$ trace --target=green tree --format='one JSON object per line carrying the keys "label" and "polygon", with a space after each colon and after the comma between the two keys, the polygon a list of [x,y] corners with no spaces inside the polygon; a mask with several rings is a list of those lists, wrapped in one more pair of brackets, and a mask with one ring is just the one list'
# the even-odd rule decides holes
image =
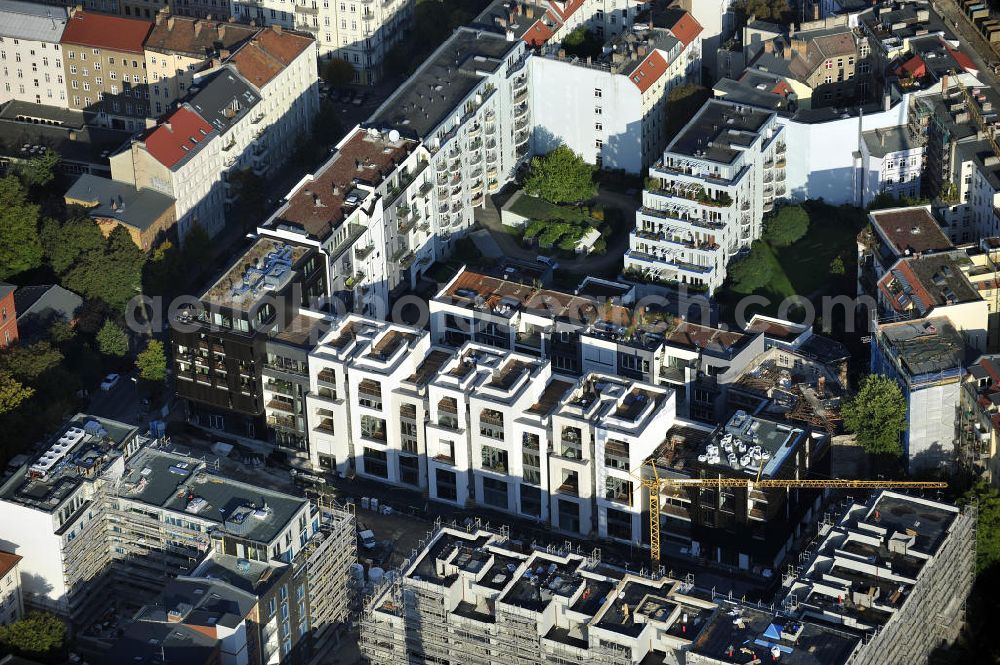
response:
{"label": "green tree", "polygon": [[696,113],[712,95],[711,89],[692,83],[673,88],[668,95],[668,100],[665,110],[666,115],[665,132],[668,143],[691,120]]}
{"label": "green tree", "polygon": [[103,254],[106,241],[93,219],[80,215],[75,215],[61,224],[50,217],[42,223],[41,237],[48,263],[58,275],[62,275],[83,257],[96,257]]}
{"label": "green tree", "polygon": [[770,251],[762,241],[755,241],[751,246],[750,252],[744,257],[730,265],[728,270],[729,276],[733,283],[732,288],[735,293],[748,294],[761,288],[769,283],[773,274],[773,263],[770,256]]}
{"label": "green tree", "polygon": [[10,348],[0,355],[0,372],[6,372],[20,381],[28,383],[33,383],[42,375],[60,364],[63,360],[63,354],[48,341],[41,341],[28,345],[17,345]]}
{"label": "green tree", "polygon": [[830,265],[830,270],[831,274],[841,276],[845,274],[845,265],[843,259],[838,254],[832,261]]}
{"label": "green tree", "polygon": [[0,651],[9,651],[24,657],[37,658],[52,657],[64,648],[67,632],[65,623],[53,614],[42,612],[31,612],[22,620],[6,625],[0,625]]}
{"label": "green tree", "polygon": [[353,83],[356,73],[354,66],[346,60],[339,58],[332,58],[323,66],[322,75],[323,79],[330,85],[336,87],[344,86]]}
{"label": "green tree", "polygon": [[108,319],[104,324],[99,331],[96,338],[100,352],[106,356],[119,357],[123,357],[128,354],[129,348],[128,337],[126,333],[122,328],[112,321]]}
{"label": "green tree", "polygon": [[59,154],[50,149],[39,155],[31,158],[17,164],[14,171],[26,188],[43,187],[54,180],[56,173],[56,168],[60,159]]}
{"label": "green tree", "polygon": [[146,349],[139,353],[136,359],[136,367],[139,371],[140,377],[147,381],[155,383],[160,383],[164,381],[166,377],[166,358],[163,343],[155,339],[151,339],[148,343]]}
{"label": "green tree", "polygon": [[566,36],[561,44],[562,49],[566,51],[567,55],[581,58],[594,57],[601,55],[603,47],[603,41],[595,37],[593,33],[581,25]]}
{"label": "green tree", "polygon": [[906,429],[906,403],[898,384],[890,378],[882,375],[867,375],[863,380],[857,395],[842,407],[842,416],[845,427],[856,436],[858,441],[869,454],[887,456],[899,456],[902,452],[900,433]]}
{"label": "green tree", "polygon": [[25,189],[16,177],[8,176],[0,179],[0,280],[37,267],[42,264],[43,252],[38,230],[39,216],[39,206],[29,201]]}
{"label": "green tree", "polygon": [[789,11],[789,4],[788,0],[738,0],[733,6],[746,17],[755,16],[757,19],[771,21],[780,21],[784,19]]}
{"label": "green tree", "polygon": [[17,408],[25,401],[31,398],[34,394],[34,389],[23,384],[7,372],[0,372],[0,415],[11,412]]}
{"label": "green tree", "polygon": [[574,203],[591,199],[596,193],[597,189],[594,179],[594,167],[588,164],[578,155],[564,144],[545,155],[532,159],[529,173],[524,180],[524,189],[530,194],[539,196],[553,203]]}
{"label": "green tree", "polygon": [[801,239],[807,233],[809,226],[809,215],[800,205],[783,206],[769,219],[765,222],[764,239],[775,247],[786,247]]}
{"label": "green tree", "polygon": [[142,281],[142,272],[146,259],[145,254],[135,245],[127,231],[123,227],[117,226],[108,238],[103,252],[95,252],[82,255],[68,269],[62,277],[63,285],[67,288],[81,294],[87,298],[102,300],[110,305],[115,311],[122,311],[128,301],[141,291]]}

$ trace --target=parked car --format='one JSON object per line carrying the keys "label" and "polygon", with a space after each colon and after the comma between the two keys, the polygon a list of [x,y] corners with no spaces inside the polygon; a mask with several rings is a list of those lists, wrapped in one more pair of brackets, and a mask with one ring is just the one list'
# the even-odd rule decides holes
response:
{"label": "parked car", "polygon": [[370,550],[374,549],[377,544],[373,531],[370,529],[366,529],[359,532],[358,536],[364,548]]}
{"label": "parked car", "polygon": [[105,378],[100,385],[101,390],[107,392],[112,390],[119,382],[121,378],[119,374],[115,373],[109,373]]}
{"label": "parked car", "polygon": [[536,257],[536,261],[545,265],[549,266],[552,270],[556,270],[560,265],[553,259],[547,256],[540,255]]}

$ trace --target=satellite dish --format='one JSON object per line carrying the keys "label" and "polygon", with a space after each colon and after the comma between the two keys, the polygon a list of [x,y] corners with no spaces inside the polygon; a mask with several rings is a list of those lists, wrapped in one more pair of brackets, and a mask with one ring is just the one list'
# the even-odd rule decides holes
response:
{"label": "satellite dish", "polygon": [[400,134],[398,130],[391,129],[388,134],[389,141],[394,143],[400,140]]}

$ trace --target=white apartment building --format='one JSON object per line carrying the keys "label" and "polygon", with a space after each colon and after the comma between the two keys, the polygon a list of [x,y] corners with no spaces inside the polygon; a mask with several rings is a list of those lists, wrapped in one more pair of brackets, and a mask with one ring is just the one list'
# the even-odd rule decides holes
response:
{"label": "white apartment building", "polygon": [[276,25],[309,33],[315,38],[317,50],[315,54],[322,61],[337,57],[348,62],[355,68],[355,84],[373,85],[382,79],[384,59],[387,53],[400,42],[412,27],[415,0],[381,0],[375,3],[368,0],[265,0],[231,0],[229,13],[237,20],[262,26]]}
{"label": "white apartment building", "polygon": [[315,174],[307,174],[286,197],[286,201],[258,230],[263,234],[317,247],[324,254],[327,293],[319,295],[339,312],[356,311],[371,316],[386,317],[390,291],[400,286],[410,287],[438,257],[433,237],[433,171],[429,168],[428,153],[418,142],[401,137],[397,131],[363,130],[356,128],[337,145],[333,155]]}
{"label": "white apartment building", "polygon": [[659,162],[652,167],[625,258],[625,271],[655,281],[686,284],[713,292],[725,281],[728,262],[761,235],[763,214],[773,209],[775,201],[786,197],[785,179],[786,149],[782,125],[778,123],[776,114],[747,106],[712,100],[705,105],[674,139]]}
{"label": "white apartment building", "polygon": [[520,39],[535,47],[543,45],[560,43],[573,31],[581,28],[590,32],[598,39],[605,40],[630,29],[635,23],[648,15],[648,11],[652,3],[647,0],[529,0],[522,2],[511,2],[507,0],[494,0],[477,18],[474,25],[507,33],[511,39]]}
{"label": "white apartment building", "polygon": [[68,10],[64,7],[39,4],[14,0],[1,0],[0,5],[0,64],[3,72],[0,104],[15,100],[64,108],[68,107],[60,41],[68,19]]}
{"label": "white apartment building", "polygon": [[21,619],[24,615],[24,605],[21,587],[21,574],[20,563],[23,557],[4,551],[0,551],[0,625],[13,623]]}
{"label": "white apartment building", "polygon": [[550,524],[564,532],[636,543],[641,542],[641,490],[633,475],[662,442],[664,433],[677,420],[673,390],[602,374],[586,374],[581,380],[553,376],[550,361],[467,341],[458,351],[432,345],[428,332],[350,315],[341,319],[309,356],[310,391],[306,398],[311,462],[315,468],[427,491],[429,498],[461,507],[471,503]]}
{"label": "white apartment building", "polygon": [[455,237],[465,234],[473,222],[473,209],[485,205],[487,193],[494,193],[512,179],[518,166],[528,158],[530,152],[531,116],[526,43],[493,32],[462,27],[440,46],[402,86],[377,109],[366,125],[383,130],[395,130],[403,136],[422,142],[429,152],[429,176],[433,184],[431,202],[431,229],[438,257],[450,255]]}
{"label": "white apartment building", "polygon": [[315,61],[311,49],[311,38],[283,31],[280,27],[262,31],[236,51],[225,64],[196,76],[191,96],[163,122],[132,141],[129,147],[110,157],[113,179],[167,193],[175,199],[178,233],[182,239],[196,223],[213,236],[225,226],[227,206],[235,201],[236,189],[230,186],[228,174],[249,169],[262,178],[291,154],[298,136],[308,132],[318,107]]}
{"label": "white apartment building", "polygon": [[585,60],[567,55],[558,42],[550,41],[528,64],[532,110],[533,149],[537,153],[545,153],[564,143],[589,163],[605,169],[620,169],[630,173],[640,173],[658,157],[666,146],[665,130],[668,96],[672,88],[701,80],[701,27],[687,12],[676,12],[659,21],[639,25],[609,41],[602,56]]}
{"label": "white apartment building", "polygon": [[921,194],[921,177],[924,167],[924,140],[920,137],[912,136],[908,128],[901,126],[863,132],[861,144],[861,153],[863,176],[864,180],[862,206],[867,208],[873,199],[880,194],[886,194],[898,199],[902,197],[918,198]]}

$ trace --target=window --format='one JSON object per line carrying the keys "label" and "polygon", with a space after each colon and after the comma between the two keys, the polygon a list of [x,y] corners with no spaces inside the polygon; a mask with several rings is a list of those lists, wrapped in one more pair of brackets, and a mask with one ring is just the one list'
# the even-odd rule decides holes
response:
{"label": "window", "polygon": [[603,124],[601,123],[595,123],[595,131],[599,132],[603,131]]}
{"label": "window", "polygon": [[508,473],[508,454],[506,450],[487,445],[482,445],[482,468],[494,472],[504,474]]}
{"label": "window", "polygon": [[602,96],[602,89],[598,88],[595,88],[594,92],[594,96],[597,98],[601,98]]}
{"label": "window", "polygon": [[437,493],[437,497],[444,500],[457,501],[457,496],[456,473],[441,469],[437,469],[435,476]]}
{"label": "window", "polygon": [[501,480],[492,478],[483,478],[483,504],[496,507],[506,509],[508,505],[507,500],[507,483]]}
{"label": "window", "polygon": [[601,139],[596,139],[595,142],[595,148],[599,150],[603,148],[603,140]]}
{"label": "window", "polygon": [[607,511],[607,531],[609,537],[630,541],[632,540],[632,516],[627,512],[617,510],[609,508]]}
{"label": "window", "polygon": [[364,473],[384,478],[388,478],[387,456],[385,452],[371,448],[365,446],[363,460]]}
{"label": "window", "polygon": [[631,481],[621,478],[608,476],[605,483],[605,499],[628,505],[632,505],[632,485]]}
{"label": "window", "polygon": [[594,110],[595,115],[602,115],[602,107],[598,106],[596,106]]}

